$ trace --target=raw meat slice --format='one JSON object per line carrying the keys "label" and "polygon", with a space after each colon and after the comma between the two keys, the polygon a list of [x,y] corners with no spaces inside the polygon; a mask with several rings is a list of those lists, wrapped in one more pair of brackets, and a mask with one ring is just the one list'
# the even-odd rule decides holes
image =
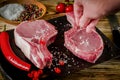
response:
{"label": "raw meat slice", "polygon": [[72,13],[68,13],[70,14],[67,14],[67,18],[70,23],[71,23],[73,27],[69,30],[64,33],[65,41],[64,45],[65,45],[66,48],[70,50],[73,54],[80,58],[92,63],[96,63],[94,62],[99,58],[102,53],[104,48],[102,39],[100,35],[95,31],[97,30],[93,30],[89,33],[86,32],[86,28],[81,28],[78,26],[76,26],[74,19],[74,17]]}
{"label": "raw meat slice", "polygon": [[15,42],[16,44],[21,50],[28,59],[37,67],[41,69],[42,69],[47,66],[49,67],[51,65],[52,61],[52,55],[47,48],[47,46],[53,42],[54,42],[55,38],[55,37],[57,34],[57,30],[55,30],[55,26],[53,26],[53,25],[49,23],[44,20],[38,20],[31,22],[27,21],[23,22],[17,26],[15,30],[14,31]]}

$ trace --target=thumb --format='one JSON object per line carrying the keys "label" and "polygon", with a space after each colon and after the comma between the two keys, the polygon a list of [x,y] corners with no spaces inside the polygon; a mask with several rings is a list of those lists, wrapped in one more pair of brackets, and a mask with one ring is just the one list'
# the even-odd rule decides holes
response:
{"label": "thumb", "polygon": [[84,15],[83,14],[79,21],[79,26],[82,28],[86,28],[89,23],[90,23],[90,19],[88,18]]}
{"label": "thumb", "polygon": [[86,32],[90,33],[93,29],[94,30],[99,20],[100,19],[95,19],[93,20],[92,20],[88,26],[87,25]]}
{"label": "thumb", "polygon": [[80,1],[79,3],[78,0],[75,0],[74,5],[74,15],[76,24],[79,25],[79,20],[82,15],[83,10],[83,6],[82,8]]}

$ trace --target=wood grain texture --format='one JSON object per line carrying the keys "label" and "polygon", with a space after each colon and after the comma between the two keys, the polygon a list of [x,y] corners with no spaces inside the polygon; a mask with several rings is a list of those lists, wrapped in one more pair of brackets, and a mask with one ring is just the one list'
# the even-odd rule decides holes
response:
{"label": "wood grain texture", "polygon": [[[109,61],[107,61],[103,63],[96,65],[86,69],[79,71],[76,73],[72,75],[70,75],[62,79],[63,80],[120,80],[120,56],[119,58],[113,59]],[[46,20],[54,18],[65,15],[64,13],[60,14],[56,13],[55,8],[55,7],[59,1],[65,1],[63,0],[38,0],[41,2],[47,7],[47,12],[43,18],[41,19],[46,19]],[[107,18],[105,17],[103,18],[99,21],[99,22],[96,27],[100,29],[112,42],[112,35],[110,26]],[[5,25],[7,26],[7,30],[14,29],[15,27],[15,25],[13,25],[6,23],[2,21],[0,21],[0,31],[4,30],[3,29],[4,24]],[[117,15],[118,18],[120,23],[120,12],[119,12],[115,14]],[[3,80],[2,76],[0,74],[0,80]]]}
{"label": "wood grain texture", "polygon": [[117,58],[118,59],[113,59],[109,61],[107,61],[103,63],[99,64],[95,66],[93,66],[89,68],[79,71],[78,72],[63,79],[64,80],[120,80],[120,57],[119,59]]}

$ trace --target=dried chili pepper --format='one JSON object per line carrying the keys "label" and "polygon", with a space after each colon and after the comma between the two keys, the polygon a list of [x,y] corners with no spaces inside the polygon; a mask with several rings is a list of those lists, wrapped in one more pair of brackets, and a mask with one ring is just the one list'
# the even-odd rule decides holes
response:
{"label": "dried chili pepper", "polygon": [[61,69],[57,67],[56,68],[55,66],[54,71],[59,74],[60,72],[61,74]]}
{"label": "dried chili pepper", "polygon": [[43,70],[39,69],[41,70],[36,70],[38,71],[34,70],[29,73],[28,72],[28,77],[32,79],[33,80],[38,80],[41,74],[42,75],[43,74]]}
{"label": "dried chili pepper", "polygon": [[16,56],[14,52],[13,52],[11,47],[9,43],[9,36],[7,32],[1,32],[0,37],[1,49],[5,58],[14,66],[20,69],[25,71],[29,71],[31,67],[31,65],[23,61],[18,57]]}
{"label": "dried chili pepper", "polygon": [[41,40],[40,39],[40,44],[43,45],[47,44],[44,42],[46,41]]}

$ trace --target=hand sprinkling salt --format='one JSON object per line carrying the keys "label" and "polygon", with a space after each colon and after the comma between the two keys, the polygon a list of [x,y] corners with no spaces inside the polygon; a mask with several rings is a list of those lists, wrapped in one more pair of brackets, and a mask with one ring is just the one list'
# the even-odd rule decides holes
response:
{"label": "hand sprinkling salt", "polygon": [[9,20],[16,20],[25,9],[24,8],[22,5],[15,3],[13,4],[8,4],[0,8],[0,15],[5,18]]}

